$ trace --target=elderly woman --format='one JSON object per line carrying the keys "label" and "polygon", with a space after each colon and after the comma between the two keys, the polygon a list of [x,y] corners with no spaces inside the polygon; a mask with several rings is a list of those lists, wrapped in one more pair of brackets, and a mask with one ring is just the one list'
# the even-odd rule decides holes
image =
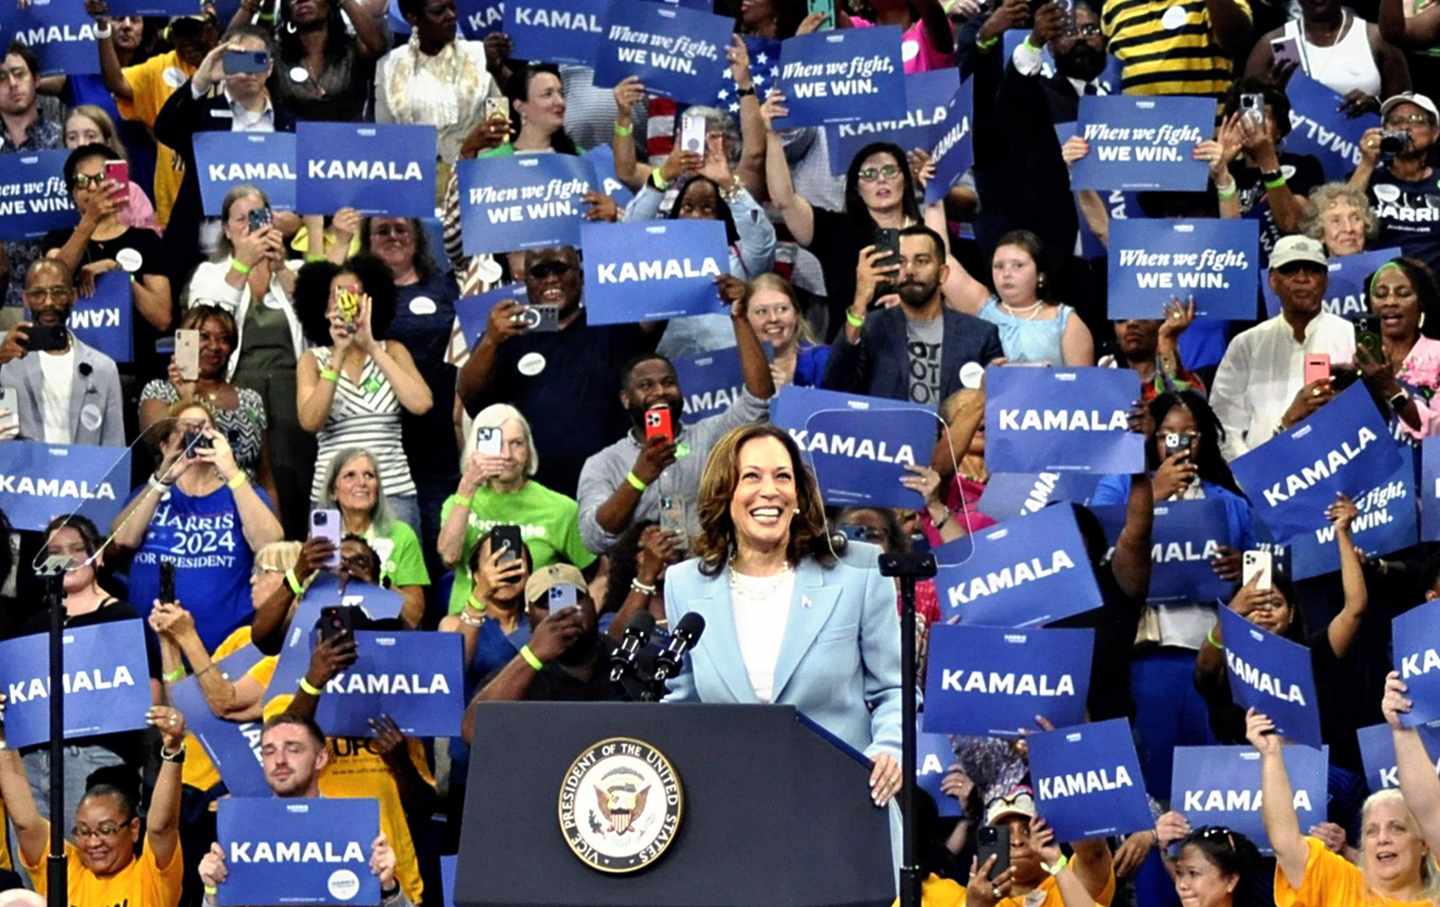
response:
{"label": "elderly woman", "polygon": [[197,331],[199,335],[199,377],[189,381],[182,375],[173,358],[170,364],[168,380],[154,379],[145,386],[141,394],[140,423],[142,434],[166,417],[170,407],[179,402],[202,399],[210,404],[218,427],[230,441],[238,465],[268,492],[273,504],[279,501],[270,466],[266,413],[263,398],[253,389],[233,386],[225,378],[229,362],[238,340],[236,322],[230,313],[217,306],[202,305],[189,308],[182,318],[179,329]]}
{"label": "elderly woman", "polygon": [[[672,626],[687,612],[700,613],[711,626],[733,626],[734,633],[709,633],[692,653],[683,672],[670,681],[670,701],[788,703],[873,761],[868,788],[877,805],[885,805],[899,788],[900,696],[899,633],[894,586],[876,570],[877,548],[855,542],[843,560],[831,552],[820,493],[795,441],[783,430],[768,424],[752,424],[732,430],[714,446],[701,481],[698,504],[701,531],[692,548],[698,556],[666,571],[665,609]],[[829,627],[825,646],[814,645],[815,632]]]}
{"label": "elderly woman", "polygon": [[1378,236],[1379,222],[1365,193],[1344,183],[1326,183],[1313,190],[1309,197],[1311,215],[1306,224],[1306,234],[1322,242],[1329,257],[1339,257],[1361,253]]}
{"label": "elderly woman", "polygon": [[760,340],[772,346],[771,372],[777,389],[788,384],[803,387],[820,385],[830,353],[830,347],[818,343],[810,324],[802,315],[794,287],[784,278],[772,273],[759,275],[748,283],[745,301],[747,317]]}
{"label": "elderly woman", "polygon": [[130,596],[143,616],[148,615],[152,602],[158,600],[161,560],[174,562],[176,597],[192,606],[197,629],[207,648],[217,647],[235,628],[250,621],[252,609],[248,584],[253,564],[253,552],[283,537],[283,531],[264,493],[257,489],[236,462],[229,441],[217,425],[209,407],[201,401],[178,402],[170,411],[170,431],[161,446],[162,460],[158,469],[136,492],[111,525],[115,546],[123,552],[133,552],[129,577]]}
{"label": "elderly woman", "polygon": [[404,600],[401,617],[412,628],[419,625],[424,612],[424,589],[430,582],[419,540],[413,528],[392,514],[382,486],[380,470],[373,455],[360,447],[339,450],[330,462],[324,480],[320,505],[325,508],[338,508],[344,535],[354,535],[366,540],[379,557],[381,564],[379,580],[391,586]]}
{"label": "elderly woman", "polygon": [[469,565],[485,534],[495,525],[512,524],[521,526],[523,539],[536,568],[565,560],[585,570],[594,562],[596,556],[584,547],[579,534],[577,502],[532,480],[539,464],[528,421],[509,404],[493,404],[476,415],[465,459],[465,468],[455,494],[445,502],[438,547],[443,563],[456,571],[448,608],[450,614],[461,614],[472,594],[473,575]]}

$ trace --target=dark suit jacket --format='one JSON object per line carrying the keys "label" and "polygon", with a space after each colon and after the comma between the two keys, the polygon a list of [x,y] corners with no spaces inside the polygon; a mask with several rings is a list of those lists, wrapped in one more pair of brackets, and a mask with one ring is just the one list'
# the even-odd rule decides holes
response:
{"label": "dark suit jacket", "polygon": [[[200,259],[198,244],[199,226],[204,218],[192,135],[198,132],[231,132],[234,120],[229,101],[223,93],[215,91],[199,99],[194,98],[189,80],[172,93],[157,116],[154,131],[157,139],[174,150],[184,160],[185,172],[166,230],[166,245],[176,253],[171,277],[173,286],[179,287]],[[295,120],[286,109],[274,103],[272,98],[274,127],[276,132],[293,132]]]}
{"label": "dark suit jacket", "polygon": [[[906,317],[900,305],[870,314],[861,330],[859,343],[850,344],[843,330],[836,338],[822,384],[823,388],[878,397],[908,400],[910,376]],[[941,400],[961,389],[960,370],[969,361],[984,366],[1003,355],[998,329],[995,325],[976,317],[944,308],[941,359]]]}

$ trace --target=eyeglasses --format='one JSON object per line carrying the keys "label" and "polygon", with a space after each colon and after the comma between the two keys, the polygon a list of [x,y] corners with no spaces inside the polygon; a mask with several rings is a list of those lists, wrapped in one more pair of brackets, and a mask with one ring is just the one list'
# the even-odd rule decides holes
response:
{"label": "eyeglasses", "polygon": [[287,569],[280,567],[272,567],[262,566],[257,564],[252,569],[252,577],[258,577],[266,574],[277,573],[285,573]]}
{"label": "eyeglasses", "polygon": [[376,237],[408,237],[412,235],[412,232],[408,225],[395,225],[385,224],[374,227],[373,232]]}
{"label": "eyeglasses", "polygon": [[127,828],[128,823],[123,825],[110,822],[103,822],[95,830],[85,826],[77,825],[72,828],[72,835],[77,840],[82,840],[88,837],[95,836],[106,838],[114,838]]}
{"label": "eyeglasses", "polygon": [[861,169],[857,175],[861,182],[874,182],[881,179],[888,180],[893,179],[902,172],[897,165],[887,164],[878,168],[872,167]]}
{"label": "eyeglasses", "polygon": [[73,294],[73,288],[64,286],[54,286],[50,287],[26,288],[22,293],[24,300],[30,305],[42,304],[48,299],[54,302],[62,303],[70,299]]}
{"label": "eyeglasses", "polygon": [[1420,126],[1429,125],[1433,122],[1431,118],[1428,114],[1422,113],[1417,113],[1408,115],[1393,115],[1386,118],[1385,125],[1393,127]]}
{"label": "eyeglasses", "polygon": [[1071,34],[1076,37],[1087,38],[1101,35],[1101,29],[1098,25],[1092,24],[1075,27]]}
{"label": "eyeglasses", "polygon": [[76,173],[72,179],[72,187],[76,189],[93,188],[97,188],[101,186],[105,179],[104,173],[100,173],[88,175]]}
{"label": "eyeglasses", "polygon": [[528,273],[537,280],[542,280],[552,277],[562,276],[572,270],[572,266],[564,262],[544,262],[531,267]]}

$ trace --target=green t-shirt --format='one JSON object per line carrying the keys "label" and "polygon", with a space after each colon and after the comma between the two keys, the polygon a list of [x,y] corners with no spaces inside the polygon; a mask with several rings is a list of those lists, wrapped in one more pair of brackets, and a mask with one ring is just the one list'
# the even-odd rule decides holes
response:
{"label": "green t-shirt", "polygon": [[398,520],[391,520],[387,534],[378,533],[373,523],[366,533],[366,538],[381,560],[381,581],[389,579],[393,587],[418,586],[427,586],[431,584],[420,543],[413,529],[407,524]]}
{"label": "green t-shirt", "polygon": [[[468,565],[469,557],[494,525],[518,524],[536,569],[558,561],[569,562],[581,569],[588,567],[597,557],[582,544],[578,524],[578,506],[575,500],[530,480],[516,493],[497,493],[487,486],[477,489],[472,498],[461,561],[457,566],[449,604],[449,613],[454,614],[462,610],[472,590],[472,580]],[[459,499],[454,494],[446,500],[442,510],[442,526]]]}

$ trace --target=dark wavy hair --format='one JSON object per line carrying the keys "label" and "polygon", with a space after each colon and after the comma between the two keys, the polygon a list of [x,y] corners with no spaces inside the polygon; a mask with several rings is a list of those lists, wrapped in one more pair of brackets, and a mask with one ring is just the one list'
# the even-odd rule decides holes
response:
{"label": "dark wavy hair", "polygon": [[922,222],[923,218],[917,198],[916,189],[906,153],[901,147],[891,142],[874,142],[863,147],[856,153],[847,169],[844,194],[845,210],[851,221],[854,229],[861,231],[859,238],[863,244],[868,244],[870,235],[878,227],[859,194],[859,173],[865,160],[873,154],[884,153],[893,157],[901,172],[903,182],[902,191],[902,209],[905,217],[915,222]]}
{"label": "dark wavy hair", "polygon": [[685,195],[691,187],[698,183],[708,183],[716,193],[716,219],[724,223],[726,228],[727,242],[732,245],[739,242],[739,233],[730,208],[718,184],[712,179],[703,175],[695,174],[680,181],[670,210],[666,217],[678,220]]}
{"label": "dark wavy hair", "polygon": [[297,273],[295,292],[297,312],[306,338],[312,345],[329,346],[331,342],[329,322],[326,316],[331,283],[336,276],[346,273],[354,274],[359,280],[364,291],[371,299],[371,331],[376,340],[385,339],[396,310],[397,295],[390,269],[374,255],[363,252],[349,258],[342,266],[326,261],[308,262]]}
{"label": "dark wavy hair", "polygon": [[1367,277],[1364,285],[1368,306],[1374,280],[1385,268],[1396,267],[1408,277],[1414,291],[1422,318],[1420,334],[1432,339],[1440,339],[1440,283],[1434,271],[1422,260],[1407,255],[1388,260]]}
{"label": "dark wavy hair", "polygon": [[[297,63],[304,59],[305,52],[300,33],[291,20],[291,9],[293,0],[282,0],[276,20],[274,46],[278,49],[277,56],[287,63]],[[325,0],[328,7],[326,22],[326,40],[324,48],[324,56],[328,62],[333,63],[344,59],[350,40],[342,17],[340,0]]]}
{"label": "dark wavy hair", "polygon": [[[1190,412],[1195,421],[1198,434],[1198,447],[1192,455],[1192,462],[1197,466],[1199,479],[1214,483],[1241,497],[1245,497],[1222,454],[1220,446],[1226,431],[1206,399],[1195,391],[1185,390],[1158,395],[1149,405],[1149,411],[1158,432],[1160,424],[1172,409],[1182,406]],[[1153,442],[1146,445],[1147,468],[1152,472],[1160,467],[1160,458]]]}
{"label": "dark wavy hair", "polygon": [[1232,896],[1233,907],[1273,907],[1273,885],[1255,844],[1243,834],[1222,826],[1211,826],[1196,828],[1178,843],[1178,852],[1182,853],[1192,846],[1224,875],[1235,877],[1238,881]]}
{"label": "dark wavy hair", "polygon": [[[512,128],[517,135],[521,126],[519,110],[514,106],[517,101],[528,102],[531,81],[539,74],[549,74],[561,81],[563,91],[564,82],[558,67],[554,64],[542,63],[527,63],[514,69],[503,87],[503,93],[510,100]],[[555,152],[563,154],[579,155],[581,151],[562,126],[552,136],[552,146]]]}
{"label": "dark wavy hair", "polygon": [[795,565],[808,556],[826,566],[835,564],[835,556],[830,547],[823,503],[819,489],[798,445],[785,430],[768,423],[754,423],[734,429],[722,437],[712,449],[700,482],[697,503],[700,531],[690,547],[700,560],[700,572],[707,576],[716,576],[726,566],[735,543],[735,527],[730,515],[730,504],[739,479],[739,454],[744,445],[755,439],[773,438],[785,446],[793,467],[799,512],[792,520],[786,554],[788,562]]}
{"label": "dark wavy hair", "polygon": [[91,143],[81,146],[70,152],[63,164],[63,176],[66,188],[70,190],[74,190],[74,181],[78,165],[82,161],[97,157],[103,160],[113,159],[116,155],[113,149],[102,143]]}
{"label": "dark wavy hair", "polygon": [[[413,217],[404,219],[409,225],[414,237],[414,246],[413,265],[418,281],[423,284],[429,281],[438,269],[430,247],[429,237],[422,221]],[[372,254],[372,236],[371,231],[375,218],[367,217],[362,220],[361,231],[364,252]]]}

